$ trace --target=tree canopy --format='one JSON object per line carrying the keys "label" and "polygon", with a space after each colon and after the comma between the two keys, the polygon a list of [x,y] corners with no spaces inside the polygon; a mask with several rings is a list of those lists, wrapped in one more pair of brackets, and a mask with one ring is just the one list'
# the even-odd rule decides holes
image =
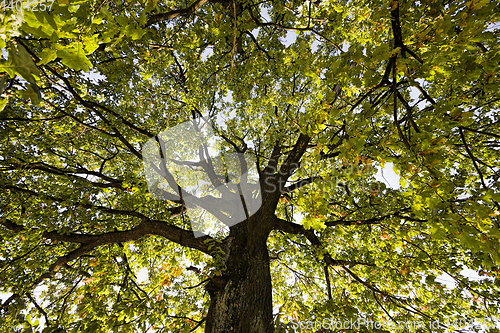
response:
{"label": "tree canopy", "polygon": [[[499,124],[500,4],[486,0],[454,1],[234,0],[158,1],[86,0],[5,2],[1,13],[0,106],[0,293],[0,326],[15,332],[225,332],[342,331],[335,323],[359,321],[383,324],[356,327],[359,332],[439,332],[479,323],[483,325],[469,330],[498,332],[500,247]],[[221,153],[246,157],[235,162],[243,170],[244,160],[255,164],[261,201],[255,213],[246,207],[243,221],[200,237],[194,233],[189,208],[213,206],[208,195],[203,202],[180,196],[155,196],[148,187],[143,148],[151,138],[161,145],[159,132],[196,119],[208,119]],[[215,187],[233,194],[222,171],[209,163],[201,164]],[[401,179],[395,189],[375,179],[376,171],[391,163]],[[476,271],[483,279],[466,277],[464,269]],[[442,284],[442,275],[454,280],[454,288]]]}

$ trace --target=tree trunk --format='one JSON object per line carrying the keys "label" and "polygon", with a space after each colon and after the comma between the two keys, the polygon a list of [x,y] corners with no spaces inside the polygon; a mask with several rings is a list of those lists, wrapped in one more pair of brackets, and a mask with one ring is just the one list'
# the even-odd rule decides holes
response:
{"label": "tree trunk", "polygon": [[214,278],[205,286],[210,295],[211,301],[207,317],[205,329],[205,333],[242,332],[270,333],[274,331],[272,308],[272,291],[268,252],[266,244],[267,234],[258,229],[252,233],[248,232],[248,223],[243,222],[231,228],[231,232],[225,244],[225,256],[226,270],[222,276]]}

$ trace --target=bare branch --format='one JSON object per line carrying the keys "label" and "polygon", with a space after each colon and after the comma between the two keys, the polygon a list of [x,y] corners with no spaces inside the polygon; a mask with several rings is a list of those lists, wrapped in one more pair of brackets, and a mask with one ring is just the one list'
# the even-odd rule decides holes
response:
{"label": "bare branch", "polygon": [[408,216],[405,216],[398,213],[392,213],[380,217],[376,217],[368,219],[362,220],[345,220],[341,219],[339,220],[326,222],[325,225],[329,226],[346,225],[365,225],[376,224],[389,218],[394,217],[399,218],[403,220],[417,222],[426,222],[426,219],[419,219]]}
{"label": "bare branch", "polygon": [[478,165],[477,164],[476,159],[472,153],[467,143],[463,132],[462,127],[459,127],[459,130],[462,141],[469,156],[473,163],[474,167],[478,173],[479,176],[482,184],[485,189],[488,189],[488,187],[485,182],[483,176],[482,172],[480,170]]}
{"label": "bare branch", "polygon": [[32,295],[28,292],[27,294],[26,294],[28,298],[34,305],[37,310],[42,314],[45,319],[46,325],[49,326],[51,325],[51,321],[49,319],[47,314],[43,309],[36,301]]}
{"label": "bare branch", "polygon": [[[87,209],[96,209],[110,214],[137,217],[143,219],[147,217],[139,212],[134,211],[115,209],[109,208],[104,206],[96,205],[89,204],[81,202],[75,202],[74,205]],[[12,190],[21,193],[23,193],[38,197],[43,196],[43,198],[47,199],[54,202],[62,202],[66,201],[65,199],[52,196],[51,195],[43,194],[30,190],[11,185],[2,185],[1,188]],[[170,217],[174,217],[179,215],[185,211],[185,206],[177,206],[169,209],[170,214],[171,213]]]}
{"label": "bare branch", "polygon": [[492,136],[498,138],[500,138],[500,135],[494,133],[482,131],[462,126],[461,128],[462,128],[468,131],[473,132],[480,134],[483,134],[488,136]]}
{"label": "bare branch", "polygon": [[[54,166],[48,164],[44,162],[24,163],[15,160],[11,160],[13,165],[14,166],[5,168],[2,170],[19,170],[23,169],[44,171],[44,172],[60,176],[66,176],[69,178],[77,179],[83,181],[92,185],[96,187],[105,188],[115,188],[122,189],[122,181],[106,176],[99,172],[95,172],[86,170],[69,170],[65,168],[58,168]],[[86,174],[98,177],[106,180],[110,183],[105,183],[95,182],[83,177],[75,175],[77,174]]]}

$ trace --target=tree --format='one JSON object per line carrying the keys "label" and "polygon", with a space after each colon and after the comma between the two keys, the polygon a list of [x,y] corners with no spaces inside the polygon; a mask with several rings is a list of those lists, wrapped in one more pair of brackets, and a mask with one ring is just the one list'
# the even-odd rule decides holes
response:
{"label": "tree", "polygon": [[[339,323],[365,321],[356,331],[403,331],[441,331],[477,320],[484,321],[490,332],[499,332],[490,322],[498,320],[500,211],[498,140],[500,136],[499,117],[499,5],[493,1],[279,1],[201,0],[181,4],[171,1],[76,1],[5,3],[1,32],[0,99],[1,157],[0,277],[2,293],[7,293],[1,305],[0,325],[11,331],[76,332],[143,332],[147,331],[264,332],[311,329],[321,332],[339,329]],[[199,237],[193,233],[184,197],[174,196],[161,201],[149,192],[144,170],[142,146],[161,131],[202,116],[210,120],[224,153],[239,153],[256,161],[262,206],[225,231]],[[400,175],[400,188],[389,188],[374,178],[376,171],[390,162]],[[446,288],[439,277],[447,273],[455,282],[455,288]],[[464,267],[476,271],[485,278],[476,280],[463,275]],[[40,295],[33,294],[36,286],[46,286]],[[138,280],[138,273],[148,272],[146,281]]]}

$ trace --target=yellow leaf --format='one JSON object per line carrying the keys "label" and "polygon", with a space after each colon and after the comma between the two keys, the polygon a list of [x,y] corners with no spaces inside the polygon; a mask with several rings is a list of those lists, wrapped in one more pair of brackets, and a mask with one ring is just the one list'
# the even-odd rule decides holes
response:
{"label": "yellow leaf", "polygon": [[486,235],[482,234],[481,237],[481,242],[485,243],[486,242],[488,241],[488,237]]}
{"label": "yellow leaf", "polygon": [[488,84],[492,83],[495,76],[495,73],[494,73],[490,71],[485,77],[486,80]]}
{"label": "yellow leaf", "polygon": [[171,281],[170,276],[166,276],[162,282],[160,284],[161,286],[165,286],[166,285],[167,287],[171,285]]}
{"label": "yellow leaf", "polygon": [[387,232],[383,231],[381,234],[381,236],[380,236],[382,240],[387,240],[391,238],[391,237]]}
{"label": "yellow leaf", "polygon": [[182,267],[181,266],[177,266],[172,270],[172,275],[175,277],[179,277],[177,276],[181,275],[182,271]]}

